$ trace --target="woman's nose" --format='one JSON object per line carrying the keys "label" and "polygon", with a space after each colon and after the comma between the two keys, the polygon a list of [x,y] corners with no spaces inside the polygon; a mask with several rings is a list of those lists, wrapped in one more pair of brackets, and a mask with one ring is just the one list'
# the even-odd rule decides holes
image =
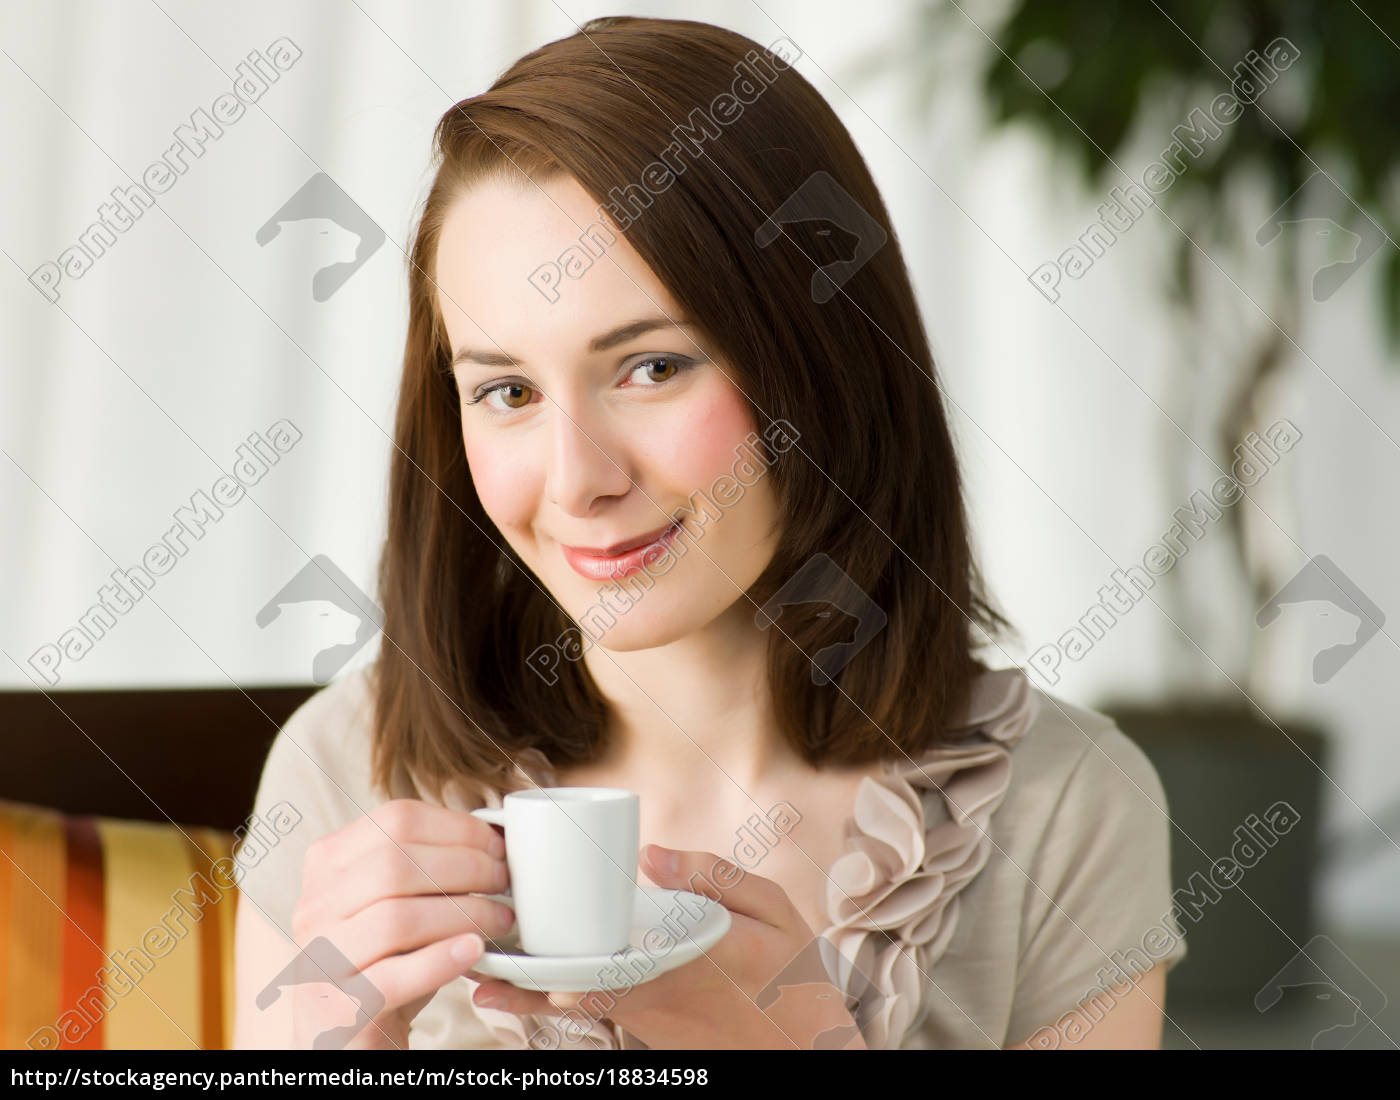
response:
{"label": "woman's nose", "polygon": [[626,495],[632,484],[623,456],[604,418],[589,416],[585,410],[557,405],[551,410],[551,452],[547,477],[547,495],[553,504],[570,515],[586,516],[599,498]]}

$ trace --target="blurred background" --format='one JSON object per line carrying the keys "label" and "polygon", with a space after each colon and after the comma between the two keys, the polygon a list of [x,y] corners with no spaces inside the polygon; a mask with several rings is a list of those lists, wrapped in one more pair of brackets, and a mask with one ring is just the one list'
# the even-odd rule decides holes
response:
{"label": "blurred background", "polygon": [[[1225,855],[1248,868],[1184,924],[1191,955],[1170,977],[1167,1046],[1394,1047],[1400,1039],[1400,508],[1400,178],[1392,112],[1400,102],[1400,19],[1382,3],[877,2],[584,3],[519,0],[461,3],[5,3],[0,5],[0,92],[8,170],[0,175],[0,339],[0,530],[0,674],[7,741],[24,760],[0,795],[69,812],[196,819],[105,792],[129,786],[116,762],[154,743],[142,717],[73,741],[80,697],[94,722],[130,710],[133,689],[183,689],[190,709],[167,712],[166,774],[217,740],[197,700],[259,687],[255,761],[301,691],[374,658],[373,589],[406,308],[404,247],[430,177],[431,128],[451,103],[484,90],[516,57],[603,14],[706,19],[768,44],[785,35],[804,51],[797,64],[853,133],[883,192],[927,320],[963,460],[980,554],[994,595],[1022,634],[986,659],[1029,667],[1036,684],[1067,701],[1112,713],[1159,767],[1173,815],[1175,884],[1190,890]],[[155,586],[117,615],[91,616],[117,571],[146,562]],[[210,502],[178,557],[146,557],[203,493]],[[316,562],[368,596],[346,612],[307,580]],[[1257,827],[1282,802],[1295,823],[1284,836]],[[125,192],[144,179],[157,204],[129,211]],[[256,777],[243,755],[230,806]]]}

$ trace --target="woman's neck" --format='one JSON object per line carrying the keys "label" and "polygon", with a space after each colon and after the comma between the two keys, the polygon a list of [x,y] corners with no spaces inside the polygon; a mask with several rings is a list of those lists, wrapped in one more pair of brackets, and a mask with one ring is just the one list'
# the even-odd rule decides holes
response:
{"label": "woman's neck", "polygon": [[745,789],[759,789],[805,765],[778,732],[773,715],[766,662],[768,636],[754,627],[751,615],[735,615],[733,607],[703,630],[664,646],[630,652],[602,651],[595,645],[584,657],[589,671],[609,705],[612,716],[608,752],[593,765],[618,775],[646,775],[653,784],[660,776],[673,775],[678,786],[694,786],[698,777],[710,776],[727,784],[725,776]]}

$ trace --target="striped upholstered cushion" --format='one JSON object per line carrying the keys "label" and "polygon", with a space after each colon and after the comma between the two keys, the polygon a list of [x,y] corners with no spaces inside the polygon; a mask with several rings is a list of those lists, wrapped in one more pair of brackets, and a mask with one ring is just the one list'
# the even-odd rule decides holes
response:
{"label": "striped upholstered cushion", "polygon": [[215,830],[101,818],[69,817],[38,807],[0,801],[0,1033],[5,1049],[212,1049],[232,1046],[235,883],[211,863],[231,856],[233,835]]}

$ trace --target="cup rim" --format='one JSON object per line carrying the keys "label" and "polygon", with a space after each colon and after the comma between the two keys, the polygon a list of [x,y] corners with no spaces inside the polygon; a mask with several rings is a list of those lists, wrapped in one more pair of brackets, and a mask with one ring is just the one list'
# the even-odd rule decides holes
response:
{"label": "cup rim", "polygon": [[606,787],[549,787],[545,788],[531,788],[510,792],[505,797],[504,802],[514,799],[524,802],[539,802],[598,803],[619,802],[637,799],[637,794],[629,789]]}

